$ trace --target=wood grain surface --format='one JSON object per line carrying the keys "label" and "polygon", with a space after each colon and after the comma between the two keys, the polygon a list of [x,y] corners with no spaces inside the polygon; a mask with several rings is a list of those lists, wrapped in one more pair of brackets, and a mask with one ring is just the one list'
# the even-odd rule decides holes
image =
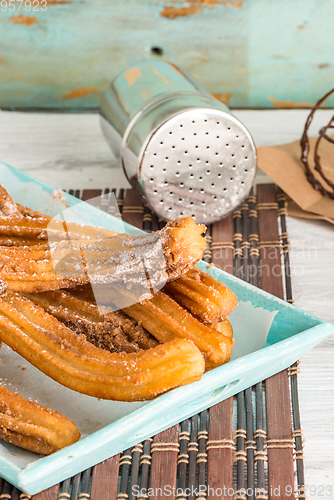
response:
{"label": "wood grain surface", "polygon": [[[32,500],[53,500],[58,497],[59,488],[59,484],[57,484],[37,494],[32,497]],[[22,500],[23,500],[28,500],[29,496],[25,499],[23,496]]]}
{"label": "wood grain surface", "polygon": [[157,500],[163,498],[164,495],[172,500],[175,500],[176,479],[177,467],[178,443],[179,445],[178,434],[179,425],[178,424],[154,436],[151,448],[152,460],[150,474],[150,479],[149,488],[152,489],[153,495],[151,496],[152,500]]}
{"label": "wood grain surface", "polygon": [[114,500],[116,496],[118,483],[119,458],[119,454],[102,462],[94,467],[92,476],[91,495],[91,500],[99,500],[103,498],[105,500]]}

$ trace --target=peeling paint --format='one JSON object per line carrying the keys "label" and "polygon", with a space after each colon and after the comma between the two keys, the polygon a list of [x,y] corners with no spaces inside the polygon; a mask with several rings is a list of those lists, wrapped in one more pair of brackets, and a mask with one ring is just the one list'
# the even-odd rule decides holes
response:
{"label": "peeling paint", "polygon": [[180,17],[191,15],[197,13],[198,11],[201,7],[201,5],[190,5],[186,7],[180,7],[178,8],[174,6],[168,5],[166,5],[162,11],[160,13],[161,16],[166,18],[173,19]]}
{"label": "peeling paint", "polygon": [[85,88],[87,89],[82,88],[74,89],[66,94],[64,95],[63,99],[65,100],[74,99],[87,95],[87,94],[96,93],[100,92],[100,89],[96,87]]}
{"label": "peeling paint", "polygon": [[129,86],[132,86],[138,78],[142,77],[142,74],[139,68],[140,67],[134,67],[124,73],[124,75],[126,79],[128,82]]}
{"label": "peeling paint", "polygon": [[241,8],[243,5],[243,0],[185,0],[184,2],[180,2],[180,0],[172,0],[166,3],[162,11],[160,11],[160,15],[167,18],[171,19],[175,19],[179,17],[182,17],[195,14],[201,12],[206,9],[213,9],[216,5],[227,7],[225,6],[230,6],[236,8]]}
{"label": "peeling paint", "polygon": [[157,75],[160,81],[166,84],[169,84],[170,82],[166,76],[161,73],[152,65],[150,65],[150,66],[155,74]]}
{"label": "peeling paint", "polygon": [[8,22],[10,22],[14,24],[27,25],[29,26],[40,22],[38,20],[36,17],[26,16],[22,15],[24,14],[20,14],[16,16],[11,16],[8,20]]}
{"label": "peeling paint", "polygon": [[312,108],[315,104],[311,102],[297,102],[290,100],[282,100],[278,99],[273,96],[268,96],[268,98],[272,103],[275,109],[276,108],[285,108],[283,109],[292,108]]}
{"label": "peeling paint", "polygon": [[1,57],[0,58],[0,63],[6,63],[7,61],[5,58]]}
{"label": "peeling paint", "polygon": [[141,94],[144,99],[147,100],[151,97],[150,93],[149,93],[144,90],[142,90]]}
{"label": "peeling paint", "polygon": [[231,94],[230,92],[227,92],[223,93],[212,93],[213,96],[218,100],[227,105],[231,104],[230,103],[231,98]]}
{"label": "peeling paint", "polygon": [[69,4],[71,2],[68,0],[46,0],[47,4],[47,6],[61,5],[65,4]]}
{"label": "peeling paint", "polygon": [[173,69],[175,72],[176,73],[182,76],[183,77],[184,75],[177,66],[171,63],[170,64],[173,68]]}

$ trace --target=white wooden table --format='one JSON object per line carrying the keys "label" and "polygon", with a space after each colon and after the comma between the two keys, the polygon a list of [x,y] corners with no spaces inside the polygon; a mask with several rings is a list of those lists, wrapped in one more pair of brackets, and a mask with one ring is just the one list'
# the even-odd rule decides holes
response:
{"label": "white wooden table", "polygon": [[[0,112],[0,159],[17,168],[22,169],[59,188],[67,189],[102,188],[106,186],[123,187],[129,186],[123,173],[116,165],[100,130],[98,114],[49,114]],[[308,493],[308,498],[334,498],[334,338],[333,335],[301,359],[301,372],[299,378],[299,389],[302,425],[305,438],[305,472],[307,485],[315,487]],[[334,322],[334,227],[325,222],[309,221],[288,217],[288,229],[291,240],[291,256],[293,295],[296,305],[328,321]],[[246,111],[240,110],[234,113],[249,128],[257,145],[268,145],[289,142],[300,138],[308,111],[304,110]],[[333,110],[320,110],[311,128],[311,134],[317,135],[318,129],[330,120]],[[259,171],[256,182],[262,182],[270,180]]]}

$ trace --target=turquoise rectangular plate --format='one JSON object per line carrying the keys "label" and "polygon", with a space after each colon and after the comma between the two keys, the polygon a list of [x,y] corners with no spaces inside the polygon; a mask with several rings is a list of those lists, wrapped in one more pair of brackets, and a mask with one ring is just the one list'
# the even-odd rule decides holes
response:
{"label": "turquoise rectangular plate", "polygon": [[[230,316],[236,341],[232,358],[229,363],[204,374],[200,381],[173,390],[147,403],[130,403],[106,402],[105,407],[110,410],[110,423],[97,430],[90,431],[77,443],[47,457],[41,458],[3,442],[0,443],[0,475],[21,490],[31,495],[41,491],[140,442],[149,437],[227,398],[288,367],[334,331],[334,326],[214,267],[207,269],[207,264],[201,261],[198,266],[231,288],[238,295],[239,305]],[[54,188],[16,169],[0,163],[0,180],[16,201],[37,210],[44,206]],[[86,220],[105,228],[137,234],[141,231],[90,205],[82,203],[79,210],[85,213]],[[93,413],[96,400],[87,396],[83,396],[60,386],[59,392],[64,391],[64,402],[69,391],[70,398],[83,398],[87,405],[91,404]],[[56,384],[41,373],[41,387],[48,389]],[[68,205],[73,206],[78,203],[78,199],[64,193]],[[12,352],[7,347],[3,350],[4,355]],[[123,416],[116,418],[119,408]],[[40,403],[47,405],[41,398]]]}

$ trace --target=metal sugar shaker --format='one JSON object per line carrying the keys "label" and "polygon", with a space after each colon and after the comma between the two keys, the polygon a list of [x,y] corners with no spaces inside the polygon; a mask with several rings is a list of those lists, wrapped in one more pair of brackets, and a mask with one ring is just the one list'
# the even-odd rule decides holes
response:
{"label": "metal sugar shaker", "polygon": [[125,70],[113,80],[103,95],[100,109],[102,130],[114,154],[120,159],[126,176],[131,184],[144,198],[149,207],[164,221],[185,216],[192,216],[196,222],[213,223],[230,213],[247,197],[254,179],[256,168],[256,149],[251,136],[243,124],[231,114],[230,110],[206,91],[185,71],[171,63],[156,60],[143,62]]}

